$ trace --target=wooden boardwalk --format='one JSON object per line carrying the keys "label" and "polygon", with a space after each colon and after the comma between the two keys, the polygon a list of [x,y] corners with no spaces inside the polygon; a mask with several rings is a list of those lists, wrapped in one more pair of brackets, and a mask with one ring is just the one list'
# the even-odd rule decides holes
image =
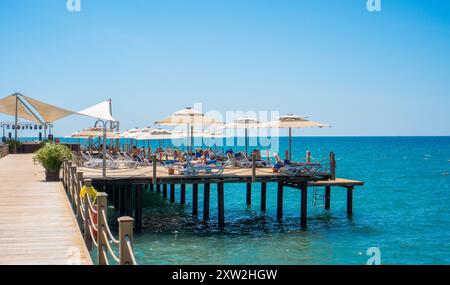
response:
{"label": "wooden boardwalk", "polygon": [[0,264],[46,264],[55,265],[74,264],[91,265],[92,261],[86,247],[61,182],[44,182],[44,172],[43,168],[33,163],[32,155],[8,155],[0,160]]}

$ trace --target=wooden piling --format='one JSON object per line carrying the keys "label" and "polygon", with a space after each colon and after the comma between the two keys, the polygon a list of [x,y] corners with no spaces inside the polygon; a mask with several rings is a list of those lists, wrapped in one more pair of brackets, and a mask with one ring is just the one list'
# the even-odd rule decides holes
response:
{"label": "wooden piling", "polygon": [[185,205],[186,203],[186,184],[181,184],[180,195],[180,203],[181,205]]}
{"label": "wooden piling", "polygon": [[126,190],[126,202],[125,200],[126,206],[126,215],[128,216],[132,216],[132,184],[128,184]]}
{"label": "wooden piling", "polygon": [[353,192],[354,188],[352,187],[347,187],[347,213],[350,217],[353,213]]}
{"label": "wooden piling", "polygon": [[198,183],[197,185],[196,183],[192,185],[192,215],[196,216],[198,213]]}
{"label": "wooden piling", "polygon": [[261,211],[266,211],[266,198],[267,186],[267,182],[263,181],[265,182],[261,182]]}
{"label": "wooden piling", "polygon": [[113,205],[114,203],[114,207],[117,211],[119,209],[120,203],[119,205],[120,199],[120,186],[118,185],[114,185],[113,192],[114,200]]}
{"label": "wooden piling", "polygon": [[246,205],[249,206],[251,205],[251,200],[252,200],[251,198],[252,184],[251,182],[247,182],[246,187]]}
{"label": "wooden piling", "polygon": [[301,214],[301,226],[302,228],[306,228],[307,226],[307,196],[308,186],[307,182],[302,182],[301,185]]}
{"label": "wooden piling", "polygon": [[163,198],[167,198],[168,197],[167,188],[168,188],[167,184],[163,184]]}
{"label": "wooden piling", "polygon": [[142,202],[143,197],[142,192],[142,184],[137,184],[135,190],[135,226],[136,230],[140,231],[142,228],[142,206],[143,200]]}
{"label": "wooden piling", "polygon": [[326,186],[325,189],[325,209],[328,210],[330,209],[331,201],[331,188],[330,186]]}
{"label": "wooden piling", "polygon": [[283,190],[284,186],[283,182],[279,181],[278,183],[277,196],[277,218],[280,219],[283,217]]}
{"label": "wooden piling", "polygon": [[210,214],[210,185],[209,183],[205,183],[204,186],[204,195],[203,214],[203,220],[205,221],[209,220]]}
{"label": "wooden piling", "polygon": [[175,203],[175,184],[170,184],[170,201],[171,203]]}
{"label": "wooden piling", "polygon": [[225,225],[224,210],[224,184],[223,182],[219,182],[217,185],[217,189],[218,211],[218,222],[219,226],[223,226]]}
{"label": "wooden piling", "polygon": [[126,186],[125,184],[120,186],[120,213],[121,215],[125,215],[126,213],[126,195],[127,189],[126,191]]}

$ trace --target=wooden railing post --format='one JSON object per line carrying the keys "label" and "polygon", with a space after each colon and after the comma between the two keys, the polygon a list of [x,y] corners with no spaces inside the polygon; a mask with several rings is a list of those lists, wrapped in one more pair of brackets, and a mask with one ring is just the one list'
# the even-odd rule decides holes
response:
{"label": "wooden railing post", "polygon": [[336,165],[335,156],[333,152],[331,152],[330,155],[330,169],[331,179],[334,180],[336,179]]}
{"label": "wooden railing post", "polygon": [[97,250],[98,264],[101,265],[107,265],[108,263],[103,252],[107,250],[106,248],[106,244],[108,241],[104,239],[104,231],[106,231],[107,215],[107,200],[108,194],[101,192],[97,194],[97,210],[98,214],[97,227],[98,230],[97,235],[97,242],[98,246]]}
{"label": "wooden railing post", "polygon": [[72,162],[71,161],[67,161],[66,168],[67,173],[66,176],[67,181],[66,190],[67,194],[70,195],[70,190],[71,190],[70,186],[71,182],[70,184],[71,178],[70,167],[72,166]]}
{"label": "wooden railing post", "polygon": [[81,213],[83,205],[81,205],[80,193],[81,191],[82,186],[83,174],[82,172],[77,172],[77,180],[75,197],[76,213],[76,217],[79,225],[81,228],[82,221],[82,217]]}
{"label": "wooden railing post", "polygon": [[306,153],[306,161],[307,163],[311,163],[311,152],[308,150]]}
{"label": "wooden railing post", "polygon": [[153,155],[152,158],[152,162],[153,174],[152,179],[153,185],[156,185],[157,184],[156,180],[157,174],[157,160],[156,155]]}
{"label": "wooden railing post", "polygon": [[256,156],[254,152],[251,157],[252,157],[252,182],[256,182]]}
{"label": "wooden railing post", "polygon": [[134,222],[133,218],[125,216],[118,219],[119,227],[119,253],[120,265],[132,265],[133,261],[132,252],[128,248],[127,243],[129,242],[132,249],[133,241],[133,222]]}
{"label": "wooden railing post", "polygon": [[71,177],[71,184],[70,201],[73,208],[74,209],[75,209],[76,203],[75,198],[76,200],[77,184],[77,168],[76,166],[72,166],[70,169]]}
{"label": "wooden railing post", "polygon": [[[85,202],[83,203],[85,216],[84,224],[83,229],[84,227],[84,231],[83,233],[85,242],[88,250],[92,250],[92,239],[89,227],[90,223],[89,210],[90,212],[89,202],[87,197],[85,197],[83,201]],[[92,185],[92,180],[87,178],[84,182],[86,187],[91,187]]]}

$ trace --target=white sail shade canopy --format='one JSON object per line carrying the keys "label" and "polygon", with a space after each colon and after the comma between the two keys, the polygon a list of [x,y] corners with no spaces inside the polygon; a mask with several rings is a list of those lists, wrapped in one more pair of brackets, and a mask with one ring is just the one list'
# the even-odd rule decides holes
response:
{"label": "white sail shade canopy", "polygon": [[106,100],[108,101],[105,101],[85,109],[78,112],[77,113],[81,115],[87,116],[106,121],[114,122],[118,121],[114,119],[111,114],[111,104],[110,100]]}
{"label": "white sail shade canopy", "polygon": [[7,114],[5,115],[15,116],[16,114],[16,102],[17,104],[17,116],[20,118],[31,122],[42,123],[41,119],[32,114],[31,112],[27,110],[24,104],[16,98],[16,95],[10,95],[2,99],[0,99],[0,113]]}

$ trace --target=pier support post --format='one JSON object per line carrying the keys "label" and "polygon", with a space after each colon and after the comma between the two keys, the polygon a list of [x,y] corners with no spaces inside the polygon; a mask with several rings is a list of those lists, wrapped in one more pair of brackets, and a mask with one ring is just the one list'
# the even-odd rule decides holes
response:
{"label": "pier support post", "polygon": [[135,195],[135,224],[136,230],[140,231],[142,228],[142,184],[138,184],[137,186],[136,184]]}
{"label": "pier support post", "polygon": [[132,216],[132,189],[133,185],[132,184],[128,184],[127,186],[126,195],[126,215],[128,216]]}
{"label": "pier support post", "polygon": [[154,184],[149,184],[148,187],[149,191],[153,192],[154,190]]}
{"label": "pier support post", "polygon": [[180,195],[180,203],[181,205],[185,205],[186,201],[186,184],[181,184]]}
{"label": "pier support post", "polygon": [[205,221],[209,220],[210,212],[210,185],[209,183],[205,183],[204,186],[204,195],[203,214],[203,220]]}
{"label": "pier support post", "polygon": [[261,211],[266,211],[266,198],[267,186],[267,182],[261,182]]}
{"label": "pier support post", "polygon": [[163,184],[163,198],[167,198],[168,197],[167,188],[168,188],[167,184]]}
{"label": "pier support post", "polygon": [[246,187],[246,204],[247,206],[251,206],[251,202],[252,198],[251,196],[252,188],[252,184],[251,182],[247,182]]}
{"label": "pier support post", "polygon": [[308,186],[307,182],[302,182],[301,185],[301,226],[302,228],[306,228],[307,226],[307,196]]}
{"label": "pier support post", "polygon": [[326,186],[325,191],[325,209],[328,210],[330,209],[331,201],[331,188],[330,186]]}
{"label": "pier support post", "polygon": [[196,216],[198,213],[198,184],[193,184],[192,197],[192,215]]}
{"label": "pier support post", "polygon": [[170,201],[171,203],[175,203],[175,184],[170,184]]}
{"label": "pier support post", "polygon": [[121,188],[120,191],[120,213],[121,215],[125,215],[126,211],[126,185],[121,185],[120,188]]}
{"label": "pier support post", "polygon": [[352,187],[347,187],[347,213],[350,217],[353,213],[353,192],[354,188]]}
{"label": "pier support post", "polygon": [[218,207],[218,223],[220,227],[224,226],[225,225],[224,210],[224,184],[223,182],[219,182],[217,185]]}
{"label": "pier support post", "polygon": [[113,188],[114,205],[114,207],[117,211],[120,207],[120,203],[119,205],[120,199],[120,186],[118,185],[114,185]]}
{"label": "pier support post", "polygon": [[283,182],[279,181],[278,183],[277,196],[277,218],[280,219],[283,217],[283,190],[284,186]]}

